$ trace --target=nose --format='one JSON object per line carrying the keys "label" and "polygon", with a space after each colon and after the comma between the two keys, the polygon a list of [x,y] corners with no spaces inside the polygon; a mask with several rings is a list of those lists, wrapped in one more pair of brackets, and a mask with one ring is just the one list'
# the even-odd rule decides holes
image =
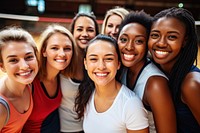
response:
{"label": "nose", "polygon": [[113,27],[111,33],[113,34],[117,34],[118,30],[118,28],[117,27]]}
{"label": "nose", "polygon": [[29,66],[27,62],[26,62],[24,59],[20,60],[19,66],[20,64],[20,69],[25,70],[28,68],[29,68]]}
{"label": "nose", "polygon": [[164,36],[160,38],[156,44],[158,47],[163,48],[161,47],[166,47],[167,46],[167,42]]}
{"label": "nose", "polygon": [[126,45],[126,47],[125,45],[126,50],[133,50],[134,48],[134,46],[132,45],[134,45],[132,41],[129,41]]}
{"label": "nose", "polygon": [[83,36],[88,36],[88,32],[85,30],[83,30],[82,35]]}
{"label": "nose", "polygon": [[60,49],[58,54],[60,55],[58,56],[64,57],[65,56],[65,52],[64,49]]}
{"label": "nose", "polygon": [[98,69],[100,70],[104,70],[106,67],[105,62],[103,60],[99,60],[98,65]]}

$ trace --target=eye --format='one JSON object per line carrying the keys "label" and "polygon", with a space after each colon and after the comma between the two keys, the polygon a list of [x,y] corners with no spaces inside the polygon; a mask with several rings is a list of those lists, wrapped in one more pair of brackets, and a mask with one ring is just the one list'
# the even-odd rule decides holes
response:
{"label": "eye", "polygon": [[58,50],[58,48],[56,47],[51,47],[52,50]]}
{"label": "eye", "polygon": [[96,62],[97,60],[97,58],[90,58],[88,59],[92,62]]}
{"label": "eye", "polygon": [[92,29],[89,29],[86,31],[90,32],[94,32],[96,30]]}
{"label": "eye", "polygon": [[112,28],[114,26],[112,24],[108,24],[107,27]]}
{"label": "eye", "polygon": [[75,30],[80,32],[84,30],[81,28],[78,28]]}
{"label": "eye", "polygon": [[144,40],[140,39],[136,39],[135,42],[137,44],[144,44],[146,42]]}
{"label": "eye", "polygon": [[151,33],[150,36],[152,39],[157,39],[159,36],[159,34],[155,33]]}
{"label": "eye", "polygon": [[177,39],[177,36],[173,35],[170,35],[168,36],[169,40],[173,40]]}
{"label": "eye", "polygon": [[14,58],[12,58],[8,60],[8,62],[13,63],[19,62],[18,61],[18,60]]}
{"label": "eye", "polygon": [[35,56],[31,55],[28,56],[24,59],[27,60],[31,60],[35,58]]}
{"label": "eye", "polygon": [[129,40],[127,38],[121,37],[120,40],[121,43],[125,43]]}
{"label": "eye", "polygon": [[63,51],[71,51],[73,49],[69,47],[67,47],[63,49],[65,50]]}
{"label": "eye", "polygon": [[105,58],[105,61],[109,62],[115,60],[111,57],[107,57],[109,58]]}

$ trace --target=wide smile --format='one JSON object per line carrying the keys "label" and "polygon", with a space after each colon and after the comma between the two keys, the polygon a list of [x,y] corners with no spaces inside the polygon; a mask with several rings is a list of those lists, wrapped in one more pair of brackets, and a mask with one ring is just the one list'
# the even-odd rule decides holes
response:
{"label": "wide smile", "polygon": [[124,59],[128,61],[130,61],[134,59],[135,55],[131,54],[123,54]]}
{"label": "wide smile", "polygon": [[157,58],[165,58],[171,53],[167,51],[155,50],[154,50],[154,53]]}
{"label": "wide smile", "polygon": [[55,59],[55,61],[59,63],[63,63],[66,62],[66,59]]}

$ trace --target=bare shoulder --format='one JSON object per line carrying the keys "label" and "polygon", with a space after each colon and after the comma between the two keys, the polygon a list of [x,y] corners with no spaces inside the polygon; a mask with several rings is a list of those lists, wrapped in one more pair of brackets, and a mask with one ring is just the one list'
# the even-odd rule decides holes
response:
{"label": "bare shoulder", "polygon": [[200,99],[200,73],[198,72],[191,72],[187,74],[181,86],[181,92],[182,100],[187,103],[188,100],[192,98],[199,97]]}
{"label": "bare shoulder", "polygon": [[164,100],[165,101],[169,100],[171,98],[171,94],[168,86],[168,81],[165,77],[159,76],[153,76],[149,78],[145,87],[144,97],[143,97],[145,101],[148,101],[148,104],[154,103],[158,103],[159,99],[160,101],[160,102]]}
{"label": "bare shoulder", "polygon": [[151,92],[153,93],[158,92],[166,91],[167,88],[167,92],[169,88],[168,87],[168,81],[165,77],[159,76],[151,76],[148,80],[146,86],[146,91]]}
{"label": "bare shoulder", "polygon": [[8,116],[8,113],[6,107],[2,104],[0,102],[0,132],[1,130],[5,124],[7,116]]}

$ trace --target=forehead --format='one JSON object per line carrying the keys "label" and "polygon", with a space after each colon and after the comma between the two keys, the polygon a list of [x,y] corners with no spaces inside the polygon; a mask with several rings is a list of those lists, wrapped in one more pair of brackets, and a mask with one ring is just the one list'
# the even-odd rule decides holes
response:
{"label": "forehead", "polygon": [[178,19],[173,17],[161,17],[163,18],[159,18],[158,20],[153,23],[152,27],[153,29],[155,28],[162,29],[164,28],[165,30],[169,29],[167,30],[172,29],[185,30],[186,28],[184,23]]}
{"label": "forehead", "polygon": [[11,41],[7,43],[7,44],[2,47],[2,55],[9,55],[13,54],[11,55],[16,55],[29,52],[33,52],[34,54],[34,50],[32,46],[30,46],[32,45],[25,42],[19,42]]}
{"label": "forehead", "polygon": [[121,23],[122,19],[119,15],[115,14],[113,14],[109,16],[107,21],[111,23],[113,22],[117,22]]}
{"label": "forehead", "polygon": [[75,27],[80,26],[86,26],[87,25],[93,27],[95,26],[94,21],[90,18],[85,16],[81,16],[78,18],[77,19],[75,23]]}
{"label": "forehead", "polygon": [[122,28],[122,29],[120,33],[120,35],[124,33],[135,34],[142,34],[146,35],[146,28],[142,25],[138,23],[130,23],[126,25]]}
{"label": "forehead", "polygon": [[116,49],[115,49],[114,45],[109,42],[101,40],[99,40],[92,42],[89,46],[87,52],[87,54],[94,53],[94,54],[105,53],[103,54],[110,53],[116,53]]}

